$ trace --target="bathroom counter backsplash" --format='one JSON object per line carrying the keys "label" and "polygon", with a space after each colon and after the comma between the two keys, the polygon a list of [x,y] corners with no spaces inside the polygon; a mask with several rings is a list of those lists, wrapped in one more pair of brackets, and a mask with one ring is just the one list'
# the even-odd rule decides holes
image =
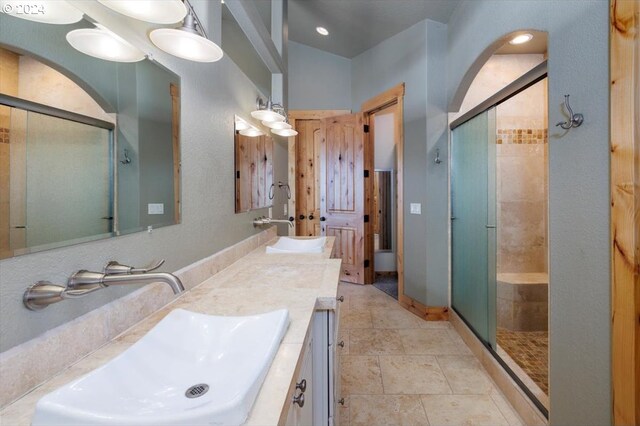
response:
{"label": "bathroom counter backsplash", "polygon": [[[286,404],[286,399],[315,309],[335,309],[341,260],[330,258],[334,239],[328,238],[324,254],[265,254],[265,246],[275,242],[275,236],[269,235],[273,238],[218,272],[207,273],[206,261],[199,261],[177,273],[191,289],[172,302],[153,313],[97,350],[89,354],[0,411],[0,424],[29,425],[37,402],[42,396],[106,363],[137,341],[172,310],[179,308],[211,315],[246,315],[266,312],[282,308],[289,309],[290,324],[259,393],[246,424],[277,424],[281,413]],[[202,278],[199,284],[194,285],[198,277]]]}

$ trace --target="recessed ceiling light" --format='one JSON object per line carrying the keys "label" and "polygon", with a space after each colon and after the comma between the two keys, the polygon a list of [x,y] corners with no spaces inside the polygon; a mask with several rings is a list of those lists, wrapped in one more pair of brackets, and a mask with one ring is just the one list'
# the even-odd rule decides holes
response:
{"label": "recessed ceiling light", "polygon": [[530,41],[533,37],[533,35],[529,33],[524,33],[526,34],[521,34],[516,36],[509,41],[510,44],[515,45],[522,44]]}
{"label": "recessed ceiling light", "polygon": [[317,28],[316,26],[316,31],[320,34],[324,36],[327,36],[329,33],[327,29],[323,27],[319,26]]}

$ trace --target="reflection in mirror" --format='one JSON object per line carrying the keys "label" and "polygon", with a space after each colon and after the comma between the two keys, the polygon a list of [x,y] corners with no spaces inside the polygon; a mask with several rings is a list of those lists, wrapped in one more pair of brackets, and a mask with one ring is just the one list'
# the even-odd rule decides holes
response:
{"label": "reflection in mirror", "polygon": [[393,170],[375,170],[374,179],[374,245],[375,251],[392,251],[393,229],[393,201],[395,196],[394,185],[394,174]]}
{"label": "reflection in mirror", "polygon": [[86,20],[67,25],[49,25],[16,18],[0,13],[0,157],[0,258],[38,251],[176,223],[180,221],[179,77],[147,59],[136,63],[118,63],[93,58],[76,51],[66,42],[65,35],[71,30],[94,26]]}
{"label": "reflection in mirror", "polygon": [[236,116],[235,147],[236,198],[235,203],[237,213],[271,206],[275,190],[273,182],[273,139],[254,127],[246,127],[246,125],[251,126],[247,121]]}

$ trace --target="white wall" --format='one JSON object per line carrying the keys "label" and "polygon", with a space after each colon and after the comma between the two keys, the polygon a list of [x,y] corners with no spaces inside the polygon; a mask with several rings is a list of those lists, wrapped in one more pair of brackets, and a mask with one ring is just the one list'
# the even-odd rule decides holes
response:
{"label": "white wall", "polygon": [[289,42],[288,48],[289,94],[289,110],[297,110],[316,109],[321,110],[344,109],[349,110],[351,106],[351,60],[337,55],[294,42]]}
{"label": "white wall", "polygon": [[550,311],[550,420],[552,425],[603,425],[611,423],[610,348],[609,184],[608,51],[608,1],[585,0],[553,2],[524,0],[518,1],[472,0],[461,4],[455,11],[449,24],[448,57],[448,97],[452,113],[458,109],[470,80],[465,74],[487,46],[511,31],[526,29],[549,31],[549,124],[564,120],[561,108],[564,94],[570,94],[574,111],[584,113],[585,121],[582,127],[561,133],[554,127],[549,128],[549,239]]}
{"label": "white wall", "polygon": [[[21,256],[0,261],[0,351],[6,350],[126,294],[137,287],[122,286],[103,290],[82,299],[62,302],[39,312],[28,311],[22,304],[22,296],[25,289],[38,280],[48,280],[58,283],[65,283],[70,274],[79,269],[101,270],[109,260],[118,260],[127,264],[144,265],[155,259],[167,258],[163,271],[174,271],[237,242],[259,231],[252,226],[252,218],[267,213],[263,210],[244,214],[234,214],[234,113],[245,114],[254,108],[258,90],[229,58],[210,64],[195,63],[172,57],[158,50],[148,42],[140,22],[107,12],[96,3],[82,5],[102,12],[91,15],[122,36],[135,32],[141,36],[132,38],[133,43],[152,53],[158,62],[181,76],[181,134],[183,211],[181,224],[157,229],[150,234],[145,232]],[[117,78],[105,64],[104,70],[95,69],[93,73],[97,83],[101,74],[108,78]],[[17,37],[33,38],[43,49],[47,41],[36,34],[12,34]],[[49,57],[54,60],[62,47],[50,46]],[[5,37],[4,26],[0,25],[1,36]]]}

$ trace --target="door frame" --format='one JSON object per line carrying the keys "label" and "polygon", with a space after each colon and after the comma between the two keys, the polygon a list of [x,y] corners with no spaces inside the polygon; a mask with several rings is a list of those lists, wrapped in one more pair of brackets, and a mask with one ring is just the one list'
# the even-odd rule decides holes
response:
{"label": "door frame", "polygon": [[[396,194],[397,198],[396,207],[396,261],[398,276],[398,300],[400,304],[409,310],[418,303],[404,294],[404,269],[403,264],[404,254],[403,245],[404,237],[403,214],[403,157],[404,135],[403,108],[405,88],[405,83],[401,83],[362,103],[361,110],[364,115],[364,123],[370,126],[371,116],[384,109],[395,105],[394,130],[394,137],[396,145],[396,168],[397,172],[396,187]],[[371,188],[365,188],[365,192],[370,195],[368,204],[373,204],[373,179],[369,179],[366,185]],[[372,243],[368,245],[369,252],[364,254],[366,258],[374,259],[374,248]],[[373,150],[368,149],[371,155],[369,160],[373,166],[374,155]],[[365,150],[365,164],[367,161],[367,150]],[[375,274],[373,266],[370,274]],[[373,146],[372,139],[369,145]],[[419,316],[424,316],[421,311]]]}
{"label": "door frame", "polygon": [[[296,178],[297,174],[296,165],[296,150],[297,136],[287,137],[288,141],[288,183],[290,190],[291,197],[289,198],[287,210],[290,217],[295,216],[296,206]],[[288,112],[289,122],[294,130],[296,127],[296,120],[320,120],[340,115],[351,114],[351,110],[292,110]],[[288,227],[289,236],[297,236],[297,229],[294,219],[292,227]]]}
{"label": "door frame", "polygon": [[637,94],[640,89],[640,23],[638,19],[640,8],[639,1],[610,0],[610,147],[611,225],[611,318],[612,415],[614,425],[640,424],[640,322],[640,254],[637,249],[640,238],[640,199],[638,165],[640,161],[640,98]]}

